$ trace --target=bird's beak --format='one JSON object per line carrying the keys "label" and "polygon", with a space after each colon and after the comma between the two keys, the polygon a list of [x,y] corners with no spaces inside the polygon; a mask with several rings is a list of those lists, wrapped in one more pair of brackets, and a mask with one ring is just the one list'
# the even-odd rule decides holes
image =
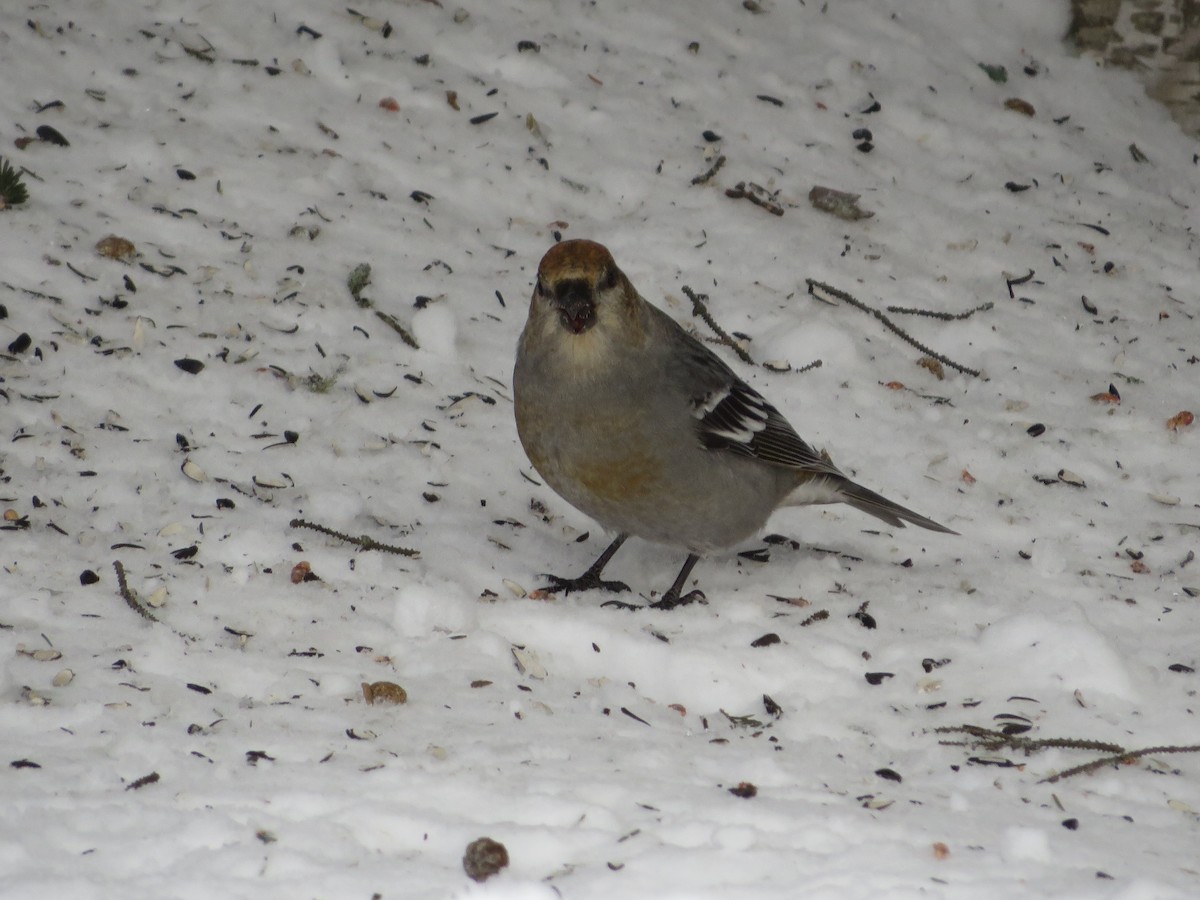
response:
{"label": "bird's beak", "polygon": [[595,320],[595,302],[591,290],[582,287],[569,290],[559,297],[558,302],[561,319],[565,327],[576,334],[580,334],[592,326]]}

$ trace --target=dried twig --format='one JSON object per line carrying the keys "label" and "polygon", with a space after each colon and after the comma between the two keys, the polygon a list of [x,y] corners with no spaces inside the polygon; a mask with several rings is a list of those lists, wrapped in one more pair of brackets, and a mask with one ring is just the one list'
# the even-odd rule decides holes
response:
{"label": "dried twig", "polygon": [[375,315],[398,333],[403,341],[414,349],[419,349],[419,345],[415,338],[394,316],[379,310],[375,310]]}
{"label": "dried twig", "polygon": [[129,783],[125,788],[126,791],[137,790],[148,785],[155,784],[161,780],[161,776],[155,771],[140,777]]}
{"label": "dried twig", "polygon": [[819,299],[827,299],[819,296],[818,290],[872,315],[890,330],[923,353],[962,373],[976,377],[981,377],[980,371],[964,366],[933,350],[915,339],[889,319],[886,314],[858,300],[849,294],[826,284],[810,279],[806,279],[809,293]]}
{"label": "dried twig", "polygon": [[215,62],[215,57],[216,49],[213,44],[201,35],[200,38],[207,46],[200,48],[196,48],[190,47],[181,40],[177,41],[182,49],[190,56],[206,63],[211,64]]}
{"label": "dried twig", "polygon": [[289,526],[295,528],[307,528],[357,546],[364,550],[373,550],[405,556],[412,558],[419,557],[419,551],[403,547],[381,543],[366,535],[352,536],[328,527],[302,519],[297,518],[290,521]]}
{"label": "dried twig", "polygon": [[1010,299],[1016,299],[1013,287],[1023,285],[1032,280],[1035,274],[1034,270],[1030,269],[1026,275],[1015,278],[1006,278],[1006,284]]}
{"label": "dried twig", "polygon": [[934,729],[935,734],[966,734],[973,740],[957,741],[940,741],[943,745],[958,746],[977,746],[990,750],[1007,749],[1020,750],[1027,754],[1044,749],[1068,749],[1091,750],[1110,753],[1118,753],[1124,751],[1120,745],[1109,743],[1082,739],[1046,738],[1027,738],[1022,736],[971,725],[945,726]]}
{"label": "dried twig", "polygon": [[718,156],[709,169],[704,173],[695,177],[690,181],[691,185],[701,185],[710,181],[728,160],[724,154]]}
{"label": "dried twig", "polygon": [[1147,756],[1177,753],[1200,753],[1200,745],[1165,745],[1132,750],[1127,750],[1120,745],[1108,742],[1069,738],[1028,738],[976,726],[964,725],[937,727],[933,732],[941,734],[966,734],[970,739],[962,741],[939,741],[942,745],[959,746],[978,746],[991,751],[1005,749],[1020,750],[1027,754],[1046,749],[1069,749],[1097,751],[1110,754],[1080,765],[1072,767],[1042,779],[1038,783],[1053,783],[1080,774],[1089,773],[1108,766],[1127,765]]}
{"label": "dried twig", "polygon": [[113,564],[117,577],[119,593],[129,607],[145,619],[154,622],[160,621],[141,604],[136,595],[128,586],[124,566],[118,559]]}
{"label": "dried twig", "polygon": [[11,291],[21,293],[39,299],[43,299],[50,300],[58,304],[62,304],[64,302],[62,298],[57,296],[51,295],[27,288],[14,285],[4,281],[0,281],[0,285]]}
{"label": "dried twig", "polygon": [[[731,347],[741,360],[750,365],[755,365],[754,360],[741,344],[735,341],[728,333],[724,331],[711,315],[705,302],[709,297],[705,294],[696,294],[689,286],[683,286],[682,291],[693,303],[693,314],[701,317],[717,336],[715,342]],[[763,362],[762,367],[773,372],[791,372],[801,374],[823,366],[823,361],[818,358],[801,367],[793,370],[789,364],[782,366],[768,362]]]}
{"label": "dried twig", "polygon": [[93,282],[99,280],[95,277],[87,274],[75,268],[70,262],[65,264],[67,268],[84,282]]}
{"label": "dried twig", "polygon": [[753,728],[757,728],[770,727],[769,723],[764,727],[764,723],[753,715],[743,715],[731,714],[720,708],[719,711],[726,719],[732,727]]}
{"label": "dried twig", "polygon": [[[367,263],[360,263],[352,271],[347,280],[347,286],[356,303],[364,309],[373,307],[373,302],[363,294],[364,289],[371,284],[371,266]],[[374,310],[376,316],[398,333],[403,341],[414,349],[419,349],[419,345],[412,333],[393,316],[380,310]]]}
{"label": "dried twig", "polygon": [[742,361],[750,365],[755,365],[754,360],[744,348],[734,341],[732,337],[719,326],[708,310],[704,301],[707,300],[707,295],[695,293],[689,286],[683,286],[681,291],[692,301],[693,315],[699,315],[718,337],[720,342],[732,348]]}
{"label": "dried twig", "polygon": [[1039,783],[1055,783],[1060,780],[1079,774],[1088,773],[1110,765],[1131,764],[1138,759],[1148,756],[1173,753],[1195,753],[1200,752],[1200,745],[1188,746],[1160,746],[1119,753],[1111,756],[1101,758],[1088,763],[1070,768],[1043,779]]}
{"label": "dried twig", "polygon": [[995,306],[990,301],[961,313],[951,313],[929,310],[891,306],[886,307],[887,312],[895,314],[903,314],[934,318],[947,321],[956,320],[965,320],[978,312],[989,311]]}

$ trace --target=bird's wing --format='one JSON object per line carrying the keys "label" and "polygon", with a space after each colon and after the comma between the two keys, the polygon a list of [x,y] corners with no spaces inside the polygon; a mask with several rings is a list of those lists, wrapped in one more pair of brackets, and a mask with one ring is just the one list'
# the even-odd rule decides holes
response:
{"label": "bird's wing", "polygon": [[897,527],[904,527],[905,521],[933,531],[956,534],[950,529],[849,480],[823,452],[819,453],[801,438],[774,406],[741,379],[720,358],[663,314],[683,339],[683,353],[671,357],[673,366],[682,363],[684,383],[690,387],[688,397],[702,446],[712,451],[733,453],[817,477],[797,479],[797,488],[786,502],[802,505],[814,503],[844,502]]}
{"label": "bird's wing", "polygon": [[714,389],[694,399],[694,414],[698,420],[701,441],[706,448],[731,452],[753,457],[765,462],[815,473],[841,475],[840,471],[799,436],[778,410],[744,382],[736,378],[725,387]]}
{"label": "bird's wing", "polygon": [[828,458],[815,450],[799,436],[791,425],[773,405],[741,379],[716,355],[685,332],[688,341],[687,364],[696,388],[691,401],[701,443],[710,450],[730,452],[755,458],[764,462],[818,474],[826,474],[844,477]]}

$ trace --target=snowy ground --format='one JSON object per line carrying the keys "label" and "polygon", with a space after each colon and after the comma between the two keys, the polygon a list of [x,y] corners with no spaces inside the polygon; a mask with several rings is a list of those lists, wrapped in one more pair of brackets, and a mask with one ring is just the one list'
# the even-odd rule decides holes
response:
{"label": "snowy ground", "polygon": [[[739,3],[433,2],[289,2],[8,2],[0,16],[0,153],[28,171],[29,203],[0,213],[0,437],[0,553],[0,896],[25,898],[1176,897],[1200,896],[1200,757],[1160,753],[1049,784],[1042,780],[1105,752],[942,746],[937,726],[1032,727],[1022,736],[1112,742],[1127,749],[1199,743],[1200,591],[1197,425],[1169,430],[1168,418],[1198,407],[1197,151],[1132,79],[1062,50],[1066,2],[762,2],[759,14]],[[709,603],[666,613],[605,610],[598,594],[531,600],[543,572],[578,574],[605,544],[595,527],[536,482],[515,437],[508,381],[534,268],[556,233],[604,241],[645,296],[707,335],[681,290],[690,285],[759,361],[823,367],[800,374],[732,363],[859,480],[963,533],[893,532],[844,507],[780,512],[766,563],[727,554],[695,570]],[[978,314],[957,322],[888,314],[915,337],[984,378],[918,368],[920,353],[862,311],[809,297],[809,277],[871,304]],[[680,555],[632,541],[608,570],[647,596],[671,583]],[[510,868],[478,886],[462,872],[463,849],[484,834],[507,846]],[[814,184],[857,193],[874,218],[844,222],[809,205]],[[288,523],[298,517],[421,552],[415,559],[368,551]],[[778,192],[781,218],[724,192],[744,180]],[[407,705],[366,705],[361,682],[402,684]],[[354,303],[346,279],[359,262],[371,264],[370,309]],[[115,561],[154,616],[143,620],[120,596]],[[110,234],[133,242],[136,258],[106,258],[95,245]],[[14,144],[47,124],[70,142]],[[376,310],[412,329],[421,349],[408,347]],[[691,185],[722,153],[728,162],[706,185]],[[292,584],[302,560],[317,579]],[[1000,84],[980,64],[1006,67]]]}

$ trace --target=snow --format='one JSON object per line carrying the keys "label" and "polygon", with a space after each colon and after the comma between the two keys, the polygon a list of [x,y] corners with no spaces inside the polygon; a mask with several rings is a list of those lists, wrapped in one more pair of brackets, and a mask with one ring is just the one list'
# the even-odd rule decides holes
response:
{"label": "snow", "polygon": [[[934,727],[1031,725],[1027,738],[1072,738],[1138,748],[1196,744],[1199,603],[1196,427],[1165,424],[1198,404],[1196,147],[1130,76],[1064,50],[1067,3],[761,2],[762,15],[734,3],[404,2],[252,4],[62,0],[0,11],[2,155],[28,170],[29,203],[0,212],[0,351],[26,332],[33,345],[0,355],[0,508],[13,511],[0,532],[0,897],[811,898],[1003,897],[1168,898],[1200,895],[1200,762],[1193,753],[1158,754],[1047,784],[1043,779],[1107,753],[1058,746],[1034,752],[945,745]],[[536,263],[556,235],[602,240],[645,296],[706,336],[681,288],[704,292],[719,323],[749,337],[752,356],[812,371],[777,372],[727,359],[813,442],[864,483],[962,533],[890,530],[846,507],[787,509],[774,516],[767,564],[722,553],[695,569],[708,602],[670,612],[605,609],[597,593],[535,600],[542,573],[579,574],[605,545],[597,527],[536,482],[515,436],[508,379]],[[957,322],[887,313],[904,330],[985,377],[917,368],[919,353],[863,311],[810,298],[805,279],[828,283],[871,305],[979,313]],[[683,559],[674,551],[631,540],[606,571],[647,597],[669,585]],[[506,845],[511,866],[478,885],[461,868],[466,844],[485,835]],[[808,204],[814,184],[858,194],[873,218],[842,222]],[[289,523],[298,518],[420,552],[416,558],[370,551]],[[782,218],[723,193],[741,180],[778,192]],[[366,705],[361,683],[399,682],[406,705]],[[148,622],[120,596],[114,561],[140,600],[162,600]],[[134,261],[103,258],[93,248],[109,234],[134,242]],[[13,144],[43,124],[71,144]],[[359,307],[346,279],[364,261],[372,270]],[[421,345],[412,349],[375,312],[392,315]],[[707,185],[690,185],[721,153],[728,161]],[[993,83],[979,64],[1006,66],[1008,83]],[[1012,96],[1033,104],[1032,118],[1003,107]],[[301,560],[317,579],[292,583]],[[1092,401],[1114,385],[1120,404]]]}

